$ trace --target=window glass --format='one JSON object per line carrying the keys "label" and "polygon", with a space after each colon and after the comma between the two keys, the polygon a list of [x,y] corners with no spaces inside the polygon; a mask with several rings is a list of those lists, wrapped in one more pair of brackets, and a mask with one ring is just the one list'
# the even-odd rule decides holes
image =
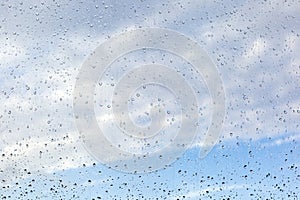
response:
{"label": "window glass", "polygon": [[154,0],[124,1],[31,0],[27,1],[2,0],[0,6],[0,199],[196,199],[299,199],[300,81],[300,0],[253,0],[220,0],[160,1]]}

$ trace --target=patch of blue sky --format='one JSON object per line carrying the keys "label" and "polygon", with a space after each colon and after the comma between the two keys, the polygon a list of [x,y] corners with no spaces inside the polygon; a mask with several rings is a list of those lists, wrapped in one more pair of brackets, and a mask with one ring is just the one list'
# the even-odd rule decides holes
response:
{"label": "patch of blue sky", "polygon": [[[130,174],[124,173],[110,169],[100,164],[92,166],[83,166],[80,168],[70,169],[42,175],[38,174],[23,180],[17,181],[18,185],[12,182],[10,190],[5,190],[3,196],[20,197],[31,199],[37,197],[45,199],[61,198],[66,199],[90,199],[100,197],[103,199],[132,199],[144,197],[146,199],[164,198],[168,199],[177,198],[182,199],[184,195],[189,199],[207,199],[211,196],[214,198],[245,198],[249,199],[256,198],[281,198],[289,195],[296,199],[299,180],[299,175],[297,169],[299,165],[297,158],[299,150],[299,145],[295,142],[279,144],[265,147],[260,145],[264,142],[247,142],[235,141],[217,145],[211,153],[203,160],[198,160],[199,148],[193,148],[189,150],[178,160],[164,170],[146,174]],[[34,192],[29,192],[32,187]],[[270,140],[267,142],[274,142],[274,140]],[[27,186],[26,188],[17,186]]]}

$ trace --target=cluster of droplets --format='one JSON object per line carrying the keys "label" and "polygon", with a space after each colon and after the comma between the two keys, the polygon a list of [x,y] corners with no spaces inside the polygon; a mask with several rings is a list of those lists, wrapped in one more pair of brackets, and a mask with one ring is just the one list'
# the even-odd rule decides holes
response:
{"label": "cluster of droplets", "polygon": [[[0,93],[0,199],[138,199],[253,199],[299,199],[299,189],[299,134],[300,107],[299,103],[300,67],[298,56],[299,48],[299,0],[274,1],[270,0],[258,1],[232,1],[228,0],[212,1],[137,1],[133,2],[81,1],[43,1],[39,2],[2,0],[0,4]],[[121,174],[111,169],[104,168],[89,157],[81,146],[81,136],[76,132],[73,120],[72,100],[73,88],[76,76],[83,61],[97,46],[117,32],[129,29],[151,26],[171,28],[191,36],[204,47],[215,62],[221,73],[226,91],[227,109],[226,121],[220,143],[207,159],[201,162],[196,159],[197,151],[192,151],[166,170],[144,175]],[[135,117],[134,111],[131,117]]]}

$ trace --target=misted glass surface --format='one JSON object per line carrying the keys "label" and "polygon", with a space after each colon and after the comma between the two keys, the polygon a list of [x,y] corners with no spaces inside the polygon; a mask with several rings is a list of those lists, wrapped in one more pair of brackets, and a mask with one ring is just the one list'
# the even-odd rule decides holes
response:
{"label": "misted glass surface", "polygon": [[300,175],[299,170],[300,152],[300,0],[222,0],[160,1],[154,0],[124,1],[81,1],[73,0],[19,1],[1,0],[0,6],[0,199],[139,199],[168,199],[172,200],[191,199],[300,199]]}

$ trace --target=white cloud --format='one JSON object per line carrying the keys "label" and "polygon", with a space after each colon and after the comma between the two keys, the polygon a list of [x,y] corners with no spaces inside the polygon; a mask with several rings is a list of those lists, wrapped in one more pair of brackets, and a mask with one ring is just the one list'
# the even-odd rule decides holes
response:
{"label": "white cloud", "polygon": [[267,42],[264,40],[260,38],[256,39],[251,45],[252,46],[249,46],[247,51],[245,53],[244,58],[252,59],[250,58],[252,57],[262,56],[262,54],[267,47]]}
{"label": "white cloud", "polygon": [[264,143],[260,146],[268,147],[273,146],[279,146],[287,143],[298,142],[300,141],[300,134],[295,134],[297,135],[287,135],[283,138],[276,139],[273,141],[268,143]]}
{"label": "white cloud", "polygon": [[[206,3],[207,8],[214,3],[205,1],[194,3],[183,3],[186,8],[187,13],[182,13],[180,6],[170,5],[172,12],[166,16],[155,11],[160,9],[160,3],[148,17],[144,26],[159,26],[164,25],[184,30],[201,43],[202,39],[208,43],[203,45],[215,62],[223,52],[225,56],[220,62],[216,62],[222,76],[227,95],[227,114],[222,134],[222,140],[227,141],[238,136],[243,139],[252,139],[257,140],[268,137],[273,137],[291,132],[299,132],[300,110],[299,99],[290,93],[300,93],[297,84],[285,83],[287,79],[295,83],[299,83],[299,59],[297,58],[299,39],[297,35],[281,29],[278,33],[278,40],[270,37],[274,35],[263,28],[268,24],[280,29],[280,23],[269,24],[264,14],[273,6],[272,16],[278,16],[281,12],[294,13],[299,9],[299,4],[288,7],[279,5],[278,1],[262,7],[255,2],[250,2],[238,8],[236,13],[232,15],[201,24],[190,24],[181,22],[180,26],[176,25],[181,18],[189,18],[193,10],[197,10],[199,4]],[[85,29],[80,34],[69,31],[63,36],[53,37],[55,46],[43,52],[39,52],[43,58],[29,62],[27,53],[35,50],[34,43],[51,44],[43,37],[37,37],[34,41],[27,41],[27,37],[20,34],[18,42],[24,40],[24,43],[0,40],[3,45],[0,48],[1,72],[10,73],[12,67],[6,63],[22,61],[22,65],[27,66],[21,69],[20,78],[16,80],[11,76],[2,79],[1,89],[10,90],[11,86],[16,88],[9,98],[0,97],[4,103],[0,105],[1,115],[1,139],[0,147],[2,152],[8,155],[13,154],[12,158],[6,157],[0,163],[1,169],[6,169],[7,175],[13,177],[13,172],[25,167],[45,173],[65,169],[78,167],[83,161],[91,163],[91,159],[83,147],[73,121],[72,108],[72,92],[77,73],[85,57],[104,40],[105,36],[89,37]],[[269,146],[278,145],[295,140],[299,141],[299,135],[293,135],[283,139],[278,139]],[[257,65],[253,60],[259,56],[264,60],[274,60],[275,64]],[[245,37],[235,30],[239,28],[247,30],[248,24],[253,32],[249,31]],[[282,57],[277,59],[269,50],[275,46]],[[294,53],[286,57],[280,52],[285,46]],[[63,138],[68,133],[70,139],[63,141],[59,139],[49,143],[52,138]],[[251,18],[257,16],[251,24],[242,20]],[[36,97],[32,95],[33,87],[40,92]],[[26,84],[30,86],[30,93],[23,90]],[[261,8],[260,13],[255,9],[249,11],[248,7]],[[112,115],[101,115],[105,119],[112,119]],[[130,22],[126,29],[132,29],[134,23]],[[12,171],[9,166],[15,166],[17,162],[19,166]],[[280,73],[285,70],[289,71],[286,77]],[[194,146],[203,146],[200,139]],[[122,28],[115,30],[110,30],[110,33],[119,32]],[[276,64],[278,62],[289,67],[283,67]],[[10,115],[4,114],[10,110],[14,112]],[[237,51],[233,51],[229,48],[237,47]],[[267,33],[262,37],[257,37],[262,33]],[[76,155],[73,154],[75,146],[77,150]],[[48,120],[52,121],[51,125],[46,124]],[[64,128],[58,128],[61,122]],[[67,38],[66,42],[59,37]],[[62,161],[58,161],[58,157],[62,157]],[[11,128],[13,134],[8,133]],[[46,152],[39,153],[41,149]],[[38,112],[33,111],[38,107]],[[32,42],[32,46],[27,45]],[[233,132],[233,136],[228,135]],[[29,147],[25,147],[28,142]],[[47,142],[47,147],[43,146]],[[245,17],[241,17],[242,13]],[[259,86],[261,82],[263,86]]]}
{"label": "white cloud", "polygon": [[6,173],[1,173],[1,178],[8,183],[15,180],[18,176],[26,178],[30,176],[23,173],[25,169],[33,175],[37,173],[51,173],[58,171],[81,167],[83,163],[89,166],[95,161],[86,151],[81,142],[78,133],[74,132],[70,132],[60,136],[51,138],[50,136],[38,137],[40,138],[34,137],[17,142],[19,143],[9,145],[2,148],[1,154],[5,154],[0,161],[0,168]]}
{"label": "white cloud", "polygon": [[5,40],[4,38],[0,38],[0,54],[1,68],[5,67],[6,62],[7,63],[10,63],[17,60],[19,61],[20,60],[26,56],[26,49],[21,45],[15,42],[13,42],[9,40]]}

